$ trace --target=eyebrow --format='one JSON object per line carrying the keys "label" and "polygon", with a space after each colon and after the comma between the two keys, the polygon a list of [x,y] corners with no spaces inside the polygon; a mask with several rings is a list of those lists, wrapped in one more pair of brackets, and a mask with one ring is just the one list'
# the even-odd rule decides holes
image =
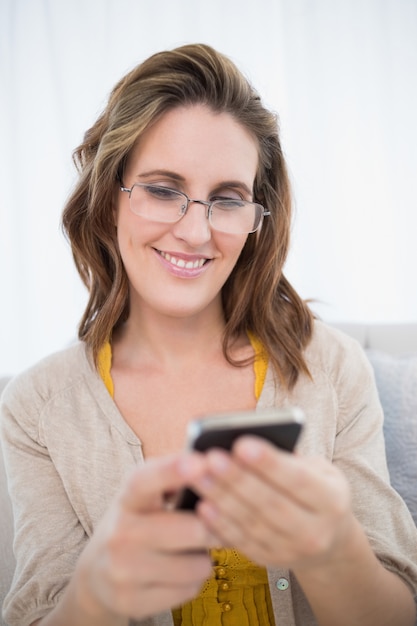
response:
{"label": "eyebrow", "polygon": [[156,175],[161,176],[165,176],[179,182],[185,182],[185,178],[176,173],[169,170],[161,169],[154,169],[156,170],[151,170],[137,175],[137,178],[146,178],[156,176]]}
{"label": "eyebrow", "polygon": [[[178,182],[182,183],[186,182],[186,179],[178,173],[169,170],[161,169],[156,169],[154,170],[150,170],[137,175],[137,179],[142,179],[151,177],[156,176],[164,176]],[[240,188],[246,191],[250,196],[254,192],[244,183],[242,181],[232,180],[227,180],[225,181],[221,181],[214,187],[218,188],[227,187]]]}

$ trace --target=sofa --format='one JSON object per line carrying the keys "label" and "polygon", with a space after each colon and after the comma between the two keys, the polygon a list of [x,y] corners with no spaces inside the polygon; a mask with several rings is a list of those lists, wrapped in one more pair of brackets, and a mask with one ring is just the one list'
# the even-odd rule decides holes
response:
{"label": "sofa", "polygon": [[[336,326],[359,341],[363,347],[374,369],[375,377],[385,416],[384,428],[388,463],[392,484],[401,495],[407,504],[417,525],[417,323],[384,325],[346,324],[337,323]],[[13,522],[12,511],[7,489],[7,480],[2,457],[2,449],[0,444],[0,509],[1,513],[0,534],[0,607],[11,583],[14,567],[13,545]],[[9,378],[0,378],[0,394]],[[0,624],[6,626],[0,617]]]}

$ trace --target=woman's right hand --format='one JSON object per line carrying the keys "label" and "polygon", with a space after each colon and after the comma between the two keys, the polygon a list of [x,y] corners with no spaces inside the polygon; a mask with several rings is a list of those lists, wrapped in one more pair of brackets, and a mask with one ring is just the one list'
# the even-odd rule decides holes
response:
{"label": "woman's right hand", "polygon": [[195,514],[167,509],[166,494],[174,492],[185,486],[185,472],[189,480],[191,474],[197,476],[203,472],[205,460],[201,455],[192,454],[152,460],[139,467],[131,474],[99,525],[79,560],[72,583],[76,586],[78,600],[91,617],[107,611],[115,616],[142,619],[179,605],[197,595],[202,584],[211,574],[211,565],[208,548],[215,543],[204,525]]}

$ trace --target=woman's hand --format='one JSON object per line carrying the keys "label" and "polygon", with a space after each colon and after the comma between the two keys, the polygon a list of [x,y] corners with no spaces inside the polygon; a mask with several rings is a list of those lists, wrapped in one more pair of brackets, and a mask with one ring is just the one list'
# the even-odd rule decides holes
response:
{"label": "woman's hand", "polygon": [[207,470],[190,485],[203,497],[197,505],[197,514],[223,545],[233,546],[261,565],[289,568],[293,571],[309,601],[318,623],[324,626],[380,625],[413,624],[415,619],[415,606],[411,592],[402,579],[385,568],[376,557],[362,528],[354,516],[351,506],[349,486],[343,474],[328,461],[318,458],[309,458],[278,450],[268,442],[254,437],[243,437],[235,443],[231,454],[218,450],[211,450],[206,454]]}
{"label": "woman's hand", "polygon": [[263,440],[253,437],[242,437],[235,445],[231,454],[216,449],[207,453],[207,472],[192,485],[203,496],[198,506],[198,515],[221,540],[223,544],[235,547],[260,564],[294,568],[320,565],[336,556],[339,548],[344,546],[346,535],[355,525],[351,510],[348,484],[341,472],[328,461],[318,458],[309,458],[281,451]]}
{"label": "woman's hand", "polygon": [[110,614],[140,619],[180,604],[198,594],[200,586],[211,575],[211,564],[207,547],[213,542],[204,523],[196,515],[167,509],[165,495],[179,489],[185,485],[184,471],[195,480],[201,474],[205,459],[201,456],[191,456],[153,460],[134,471],[102,521],[80,559],[77,570],[80,598],[87,612],[97,616],[105,608]]}

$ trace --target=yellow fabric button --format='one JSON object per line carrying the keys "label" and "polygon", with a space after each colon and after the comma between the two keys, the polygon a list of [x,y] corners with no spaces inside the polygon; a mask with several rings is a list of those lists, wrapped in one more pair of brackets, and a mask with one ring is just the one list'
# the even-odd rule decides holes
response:
{"label": "yellow fabric button", "polygon": [[233,607],[232,607],[231,603],[227,602],[226,602],[222,604],[222,610],[223,612],[227,612],[231,611]]}
{"label": "yellow fabric button", "polygon": [[226,574],[226,569],[222,567],[221,567],[217,569],[216,573],[218,578],[223,578]]}
{"label": "yellow fabric button", "polygon": [[221,589],[224,591],[226,591],[230,589],[230,586],[228,582],[223,582],[221,585]]}

